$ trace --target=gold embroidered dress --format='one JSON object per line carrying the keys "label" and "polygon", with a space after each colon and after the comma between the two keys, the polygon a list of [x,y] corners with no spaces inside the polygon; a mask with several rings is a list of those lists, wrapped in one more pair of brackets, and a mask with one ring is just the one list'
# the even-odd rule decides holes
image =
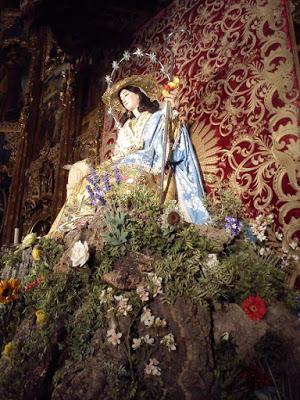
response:
{"label": "gold embroidered dress", "polygon": [[[116,184],[116,167],[121,178],[121,184],[126,186],[126,190],[130,190],[130,187],[138,182],[154,182],[151,177],[146,178],[147,172],[151,172],[151,167],[135,163],[122,165],[122,161],[128,156],[135,153],[144,148],[144,139],[143,134],[146,124],[153,114],[146,111],[140,114],[138,118],[128,119],[119,131],[113,158],[98,165],[92,173],[92,169],[85,160],[75,163],[70,171],[67,188],[67,199],[56,218],[49,233],[50,237],[55,232],[66,232],[76,228],[79,224],[90,219],[95,215],[96,207],[92,203],[91,197],[88,189],[90,185],[90,181],[96,173],[100,182],[104,177],[108,175],[110,184]],[[79,182],[72,183],[73,175],[76,175],[75,182],[79,177]]]}

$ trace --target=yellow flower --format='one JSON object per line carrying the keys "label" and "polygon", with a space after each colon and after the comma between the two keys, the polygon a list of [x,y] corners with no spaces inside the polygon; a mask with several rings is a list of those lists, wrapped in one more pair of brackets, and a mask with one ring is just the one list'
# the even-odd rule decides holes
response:
{"label": "yellow flower", "polygon": [[31,233],[27,235],[26,235],[22,241],[21,245],[20,246],[21,249],[24,249],[31,246],[36,240],[36,233]]}
{"label": "yellow flower", "polygon": [[178,77],[176,76],[174,76],[173,81],[169,82],[168,85],[173,89],[178,88],[180,85],[180,81]]}
{"label": "yellow flower", "polygon": [[46,318],[46,315],[44,311],[42,310],[38,310],[35,312],[36,318],[36,322],[37,324],[41,324],[45,322]]}
{"label": "yellow flower", "polygon": [[32,257],[34,261],[40,261],[41,257],[41,250],[37,247],[35,246],[32,251]]}
{"label": "yellow flower", "polygon": [[0,303],[2,303],[6,304],[10,302],[15,300],[17,298],[17,294],[19,290],[20,286],[19,280],[18,279],[10,278],[12,279],[5,280],[1,280],[0,283]]}
{"label": "yellow flower", "polygon": [[4,357],[8,359],[12,358],[11,357],[11,354],[15,346],[13,342],[11,342],[7,343],[4,347],[4,348],[2,352],[2,357]]}
{"label": "yellow flower", "polygon": [[163,89],[162,92],[163,96],[165,97],[169,95],[169,92],[167,90]]}

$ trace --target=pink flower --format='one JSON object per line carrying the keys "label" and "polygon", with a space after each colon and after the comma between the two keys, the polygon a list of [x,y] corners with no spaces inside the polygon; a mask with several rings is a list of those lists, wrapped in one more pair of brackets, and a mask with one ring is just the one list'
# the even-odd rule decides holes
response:
{"label": "pink flower", "polygon": [[145,364],[144,373],[147,375],[160,376],[161,374],[161,369],[159,366],[158,368],[159,362],[158,360],[154,358],[150,358],[148,364]]}
{"label": "pink flower", "polygon": [[120,344],[120,338],[122,337],[122,333],[120,332],[116,332],[114,328],[113,328],[109,330],[108,329],[107,334],[108,342],[115,346],[119,344]]}

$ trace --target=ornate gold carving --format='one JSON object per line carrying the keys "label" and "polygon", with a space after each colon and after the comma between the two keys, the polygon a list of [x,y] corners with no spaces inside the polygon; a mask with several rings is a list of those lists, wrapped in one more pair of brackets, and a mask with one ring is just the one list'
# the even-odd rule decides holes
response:
{"label": "ornate gold carving", "polygon": [[[3,31],[9,28],[14,24],[17,17],[20,17],[20,10],[16,9],[12,9],[6,8],[2,10],[0,14],[0,19],[1,31]],[[2,36],[0,33],[0,37]]]}
{"label": "ornate gold carving", "polygon": [[50,207],[54,190],[56,170],[58,164],[59,150],[59,145],[51,148],[48,142],[42,150],[40,157],[31,163],[25,174],[26,178],[26,192],[24,195],[23,208],[24,222],[23,227],[25,231],[28,231],[34,221],[36,222],[43,217],[51,215]]}
{"label": "ornate gold carving", "polygon": [[83,117],[82,122],[81,131],[81,135],[77,137],[74,145],[75,159],[95,158],[99,156],[100,140],[99,136],[99,132],[102,128],[103,122],[103,115],[104,109],[101,107],[97,107]]}
{"label": "ornate gold carving", "polygon": [[0,122],[0,133],[3,132],[3,133],[16,132],[20,132],[21,130],[21,126],[19,122]]}

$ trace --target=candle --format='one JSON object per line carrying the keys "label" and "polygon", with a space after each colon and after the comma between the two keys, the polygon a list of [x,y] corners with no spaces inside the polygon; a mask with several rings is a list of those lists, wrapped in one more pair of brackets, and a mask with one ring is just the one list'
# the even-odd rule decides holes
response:
{"label": "candle", "polygon": [[17,245],[19,242],[19,237],[20,229],[16,227],[14,230],[14,245]]}

